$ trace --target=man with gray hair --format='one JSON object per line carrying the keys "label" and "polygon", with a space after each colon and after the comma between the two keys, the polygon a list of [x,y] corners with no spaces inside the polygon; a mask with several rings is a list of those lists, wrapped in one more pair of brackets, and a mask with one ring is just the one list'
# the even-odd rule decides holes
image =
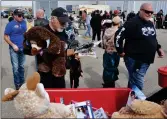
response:
{"label": "man with gray hair", "polygon": [[[64,9],[60,7],[54,9],[51,14],[51,18],[49,22],[50,23],[44,26],[44,27],[60,39],[61,45],[62,47],[60,51],[57,55],[50,54],[48,51],[48,48],[42,49],[42,54],[38,54],[36,55],[37,57],[38,71],[40,75],[41,81],[43,84],[45,88],[65,88],[66,86],[65,80],[66,68],[66,56],[69,56],[74,55],[74,49],[67,49],[67,43],[68,37],[65,31],[66,25],[70,20],[68,17],[67,11]],[[53,65],[48,64],[48,62],[44,63],[46,58],[48,58],[48,60],[58,58],[56,59],[61,59],[61,62],[55,63],[53,64],[60,66],[53,75],[52,73],[52,69]],[[56,43],[55,46],[57,45]],[[40,67],[41,66],[43,67]]]}
{"label": "man with gray hair", "polygon": [[36,13],[36,20],[34,22],[34,26],[44,26],[50,23],[49,22],[49,21],[44,18],[44,10],[42,9],[38,9]]}
{"label": "man with gray hair", "polygon": [[[48,20],[44,18],[44,10],[42,9],[38,9],[36,13],[36,20],[34,22],[34,26],[44,26],[49,24],[49,21]],[[37,60],[37,56],[35,56],[36,69],[38,72],[38,68],[37,63],[38,65]]]}
{"label": "man with gray hair", "polygon": [[[129,88],[133,88],[133,86],[137,86],[141,91],[143,89],[144,81],[144,77],[148,68],[149,68],[150,64],[154,62],[155,54],[157,50],[159,57],[163,57],[164,53],[162,49],[161,50],[161,45],[159,45],[156,37],[156,32],[155,28],[153,24],[150,20],[154,12],[153,11],[152,5],[148,3],[145,3],[141,5],[140,9],[139,14],[135,16],[135,17],[128,21],[116,32],[115,37],[115,44],[117,51],[120,55],[120,56],[124,57],[125,64],[127,68],[129,75],[129,79],[128,86]],[[123,48],[123,41],[125,38],[125,44]]]}

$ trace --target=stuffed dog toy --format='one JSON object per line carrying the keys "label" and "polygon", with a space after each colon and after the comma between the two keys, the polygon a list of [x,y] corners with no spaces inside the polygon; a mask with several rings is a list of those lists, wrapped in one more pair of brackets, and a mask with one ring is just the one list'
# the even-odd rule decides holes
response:
{"label": "stuffed dog toy", "polygon": [[45,90],[43,84],[39,83],[40,81],[40,76],[36,71],[32,76],[28,78],[25,84],[23,84],[19,90],[15,90],[11,88],[7,88],[4,92],[5,94],[3,98],[2,99],[3,102],[8,101],[14,101],[14,104],[17,111],[25,118],[64,118],[68,118],[70,117],[75,118],[74,114],[71,111],[68,107],[63,104],[57,103],[50,103],[49,95],[48,94]]}
{"label": "stuffed dog toy", "polygon": [[144,100],[139,100],[135,99],[131,104],[132,105],[121,108],[121,110],[117,112],[115,112],[112,114],[112,118],[155,118],[164,119],[166,115],[167,107],[167,101],[162,105],[160,105],[156,103]]}

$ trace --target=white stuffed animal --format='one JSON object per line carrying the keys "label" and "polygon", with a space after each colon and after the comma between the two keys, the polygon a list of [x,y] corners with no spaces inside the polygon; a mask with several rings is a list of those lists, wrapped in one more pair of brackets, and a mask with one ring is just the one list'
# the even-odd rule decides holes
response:
{"label": "white stuffed animal", "polygon": [[11,88],[7,88],[4,92],[5,94],[3,98],[2,99],[3,102],[13,100],[16,110],[25,118],[68,118],[70,117],[75,118],[74,114],[71,111],[68,107],[63,104],[57,103],[50,103],[49,95],[48,94],[45,90],[43,84],[40,83],[40,75],[36,72],[35,72],[32,77],[29,77],[26,82],[27,83],[23,84],[19,90],[15,90]]}

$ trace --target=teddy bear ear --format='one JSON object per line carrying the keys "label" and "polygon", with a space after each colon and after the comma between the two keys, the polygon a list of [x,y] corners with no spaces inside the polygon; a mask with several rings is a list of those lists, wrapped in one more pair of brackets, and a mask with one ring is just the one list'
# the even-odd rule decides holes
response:
{"label": "teddy bear ear", "polygon": [[35,91],[37,95],[38,95],[43,98],[48,100],[50,103],[50,99],[48,93],[46,92],[42,83],[38,83]]}
{"label": "teddy bear ear", "polygon": [[7,88],[6,90],[5,88],[4,94],[5,94],[2,98],[2,102],[9,101],[13,100],[14,98],[15,97],[16,97],[19,92],[18,90],[15,90],[11,88]]}
{"label": "teddy bear ear", "polygon": [[4,92],[4,96],[5,95],[9,94],[15,91],[13,88],[6,88]]}
{"label": "teddy bear ear", "polygon": [[35,72],[33,75],[28,78],[26,82],[27,88],[29,90],[33,90],[34,92],[36,88],[38,83],[40,83],[40,76],[38,72]]}

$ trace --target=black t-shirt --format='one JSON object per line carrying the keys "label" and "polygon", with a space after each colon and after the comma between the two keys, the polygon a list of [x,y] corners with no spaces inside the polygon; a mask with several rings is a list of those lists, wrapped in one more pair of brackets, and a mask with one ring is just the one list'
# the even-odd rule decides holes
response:
{"label": "black t-shirt", "polygon": [[53,31],[50,27],[49,24],[45,26],[44,27],[54,34],[58,37],[59,37],[59,39],[67,43],[68,39],[68,36],[65,32],[65,30],[62,32]]}

